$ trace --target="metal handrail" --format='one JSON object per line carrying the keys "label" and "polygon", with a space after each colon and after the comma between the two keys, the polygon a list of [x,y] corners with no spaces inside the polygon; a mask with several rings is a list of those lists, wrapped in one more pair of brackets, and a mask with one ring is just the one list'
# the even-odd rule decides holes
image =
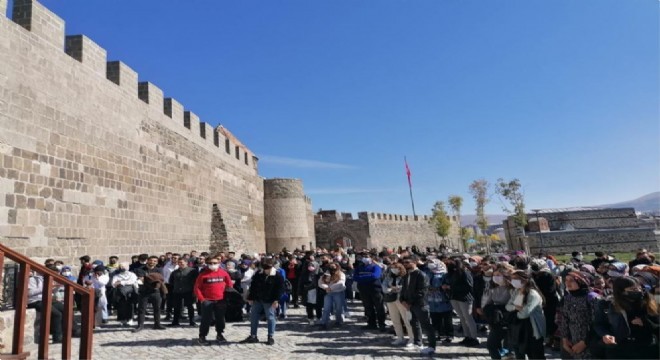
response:
{"label": "metal handrail", "polygon": [[20,270],[18,276],[18,288],[16,293],[15,314],[12,343],[12,355],[26,357],[30,354],[24,352],[24,333],[28,292],[29,275],[33,271],[43,275],[44,280],[43,284],[42,301],[43,307],[41,311],[40,326],[40,339],[38,347],[38,359],[48,359],[48,353],[52,304],[53,281],[64,286],[64,306],[62,330],[62,359],[71,359],[71,343],[74,314],[73,310],[74,298],[74,292],[82,296],[82,326],[79,354],[79,359],[92,359],[92,346],[94,319],[94,290],[80,285],[71,281],[58,273],[5,246],[0,243],[0,277],[1,279],[5,256],[20,265]]}

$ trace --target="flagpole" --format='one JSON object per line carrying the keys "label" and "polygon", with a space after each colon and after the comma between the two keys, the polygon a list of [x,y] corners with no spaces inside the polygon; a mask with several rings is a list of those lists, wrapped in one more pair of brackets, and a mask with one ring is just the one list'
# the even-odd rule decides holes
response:
{"label": "flagpole", "polygon": [[406,169],[407,177],[408,177],[409,189],[412,207],[413,215],[414,218],[416,218],[415,206],[414,201],[412,190],[411,175],[411,173],[409,169],[406,156],[404,156],[404,161]]}

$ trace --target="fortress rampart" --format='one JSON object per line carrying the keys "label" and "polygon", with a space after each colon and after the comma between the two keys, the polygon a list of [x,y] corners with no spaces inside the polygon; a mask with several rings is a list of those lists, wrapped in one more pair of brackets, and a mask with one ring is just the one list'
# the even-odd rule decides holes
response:
{"label": "fortress rampart", "polygon": [[570,253],[574,251],[594,252],[599,251],[614,252],[619,251],[623,252],[634,251],[640,248],[646,248],[654,252],[658,251],[660,240],[660,231],[656,230],[652,224],[646,224],[637,218],[634,208],[581,208],[573,209],[542,210],[539,214],[540,222],[536,220],[536,213],[526,214],[530,220],[526,229],[526,238],[515,226],[511,217],[503,222],[508,248],[528,250],[534,254],[540,251],[547,251],[555,254]]}
{"label": "fortress rampart", "polygon": [[450,234],[445,240],[438,237],[430,221],[430,215],[418,215],[417,216],[368,212],[358,212],[358,219],[353,219],[352,213],[340,213],[335,210],[319,211],[315,217],[315,227],[317,244],[321,247],[352,246],[359,249],[366,248],[380,248],[384,247],[393,248],[400,246],[404,247],[415,245],[422,248],[429,247],[436,248],[442,245],[454,249],[460,249],[459,225],[455,217],[448,217],[451,222]]}
{"label": "fortress rampart", "polygon": [[311,213],[311,200],[304,194],[302,182],[297,179],[266,179],[264,183],[264,201],[266,238],[267,252],[278,252],[285,248],[291,251],[296,248],[301,249],[304,245],[307,249],[315,247],[315,239],[313,230],[313,217]]}
{"label": "fortress rampart", "polygon": [[[121,61],[108,61],[106,51],[84,35],[65,36],[65,22],[36,1],[15,0],[11,20],[4,17],[7,0],[0,0],[0,161],[0,240],[31,257],[53,257],[73,259],[85,254],[101,259],[113,254],[124,258],[138,251],[158,252],[230,248],[237,251],[262,251],[266,249],[264,217],[264,182],[258,173],[258,158],[223,126],[213,128],[176,100],[166,96],[154,83],[142,80],[137,73]],[[301,213],[312,206],[301,199]]]}

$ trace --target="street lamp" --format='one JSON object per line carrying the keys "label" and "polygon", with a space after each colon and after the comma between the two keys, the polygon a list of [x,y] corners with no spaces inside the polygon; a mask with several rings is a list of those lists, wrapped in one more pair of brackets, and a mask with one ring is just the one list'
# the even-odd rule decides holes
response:
{"label": "street lamp", "polygon": [[539,254],[541,258],[544,248],[543,239],[539,214],[540,210],[538,209],[534,209],[531,211],[534,211],[536,215],[536,218],[538,226],[539,239],[541,248]]}

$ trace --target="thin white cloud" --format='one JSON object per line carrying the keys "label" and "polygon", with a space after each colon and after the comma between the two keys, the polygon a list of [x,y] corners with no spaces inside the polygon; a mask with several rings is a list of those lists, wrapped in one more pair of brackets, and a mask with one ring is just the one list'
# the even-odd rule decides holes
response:
{"label": "thin white cloud", "polygon": [[268,155],[260,156],[260,163],[264,164],[285,166],[298,168],[319,169],[355,169],[356,167],[351,165],[311,160],[285,157]]}
{"label": "thin white cloud", "polygon": [[338,195],[347,194],[370,193],[389,193],[397,191],[392,189],[385,189],[363,188],[320,188],[316,189],[310,189],[305,192],[309,195]]}

